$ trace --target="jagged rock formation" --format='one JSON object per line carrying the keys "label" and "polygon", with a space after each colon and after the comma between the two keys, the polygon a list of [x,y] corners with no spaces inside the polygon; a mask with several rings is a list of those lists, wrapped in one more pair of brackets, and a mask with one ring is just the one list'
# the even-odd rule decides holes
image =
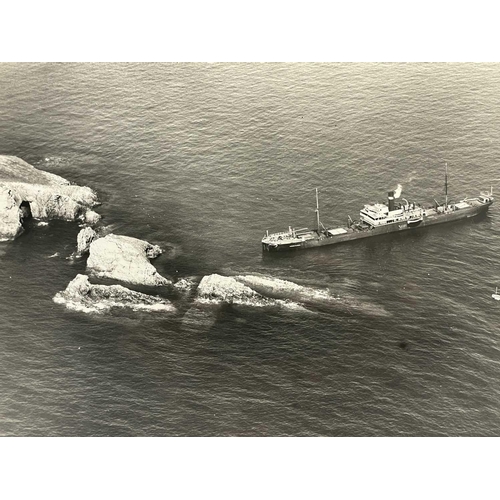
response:
{"label": "jagged rock formation", "polygon": [[87,227],[82,228],[77,237],[77,249],[76,256],[80,257],[89,251],[90,245],[92,242],[98,238],[97,234],[92,228],[87,226]]}
{"label": "jagged rock formation", "polygon": [[21,198],[9,188],[0,184],[0,241],[4,241],[9,239],[13,239],[23,231],[22,222],[23,213],[21,211],[20,206],[22,202]]}
{"label": "jagged rock formation", "polygon": [[173,286],[179,291],[186,293],[190,292],[196,284],[196,283],[193,278],[180,278]]}
{"label": "jagged rock formation", "polygon": [[85,224],[92,225],[90,226],[97,224],[101,218],[99,214],[92,210],[87,210],[84,215],[83,220]]}
{"label": "jagged rock formation", "polygon": [[89,188],[70,184],[67,180],[54,174],[39,170],[17,157],[0,155],[0,240],[6,240],[13,239],[23,232],[22,222],[24,218],[31,216],[38,219],[80,220],[89,224],[94,224],[101,217],[90,208],[98,204],[96,193]]}
{"label": "jagged rock formation", "polygon": [[89,313],[100,313],[108,311],[113,308],[130,308],[137,311],[141,310],[167,312],[176,312],[175,307],[166,299],[137,292],[129,289],[120,285],[94,285],[89,282],[88,276],[79,274],[69,284],[65,290],[56,294],[53,299],[56,303],[65,305],[69,309],[81,311]]}
{"label": "jagged rock formation", "polygon": [[220,307],[226,304],[275,309],[281,309],[290,310],[303,313],[309,313],[309,311],[300,305],[290,300],[283,300],[265,297],[231,277],[222,276],[217,274],[214,274],[203,277],[198,286],[192,307],[187,310],[182,319],[182,328],[195,329],[199,332],[206,332],[215,324]]}
{"label": "jagged rock formation", "polygon": [[224,303],[242,305],[247,305],[257,307],[282,307],[292,309],[301,308],[298,304],[288,300],[284,300],[265,297],[231,277],[227,277],[216,274],[213,274],[208,276],[204,276],[198,286],[195,302],[199,304],[219,304]]}
{"label": "jagged rock formation", "polygon": [[114,279],[135,284],[156,286],[169,285],[171,281],[161,276],[149,261],[162,253],[159,246],[132,237],[110,234],[104,237],[95,240],[90,244],[87,268],[96,276]]}

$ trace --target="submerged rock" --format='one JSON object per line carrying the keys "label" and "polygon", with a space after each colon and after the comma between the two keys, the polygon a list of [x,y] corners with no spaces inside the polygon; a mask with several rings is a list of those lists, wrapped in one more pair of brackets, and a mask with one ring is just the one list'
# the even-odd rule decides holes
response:
{"label": "submerged rock", "polygon": [[324,302],[329,303],[341,300],[331,294],[328,290],[303,286],[290,281],[276,278],[253,275],[240,275],[235,277],[236,280],[248,286],[264,295],[279,298],[286,298],[303,302],[313,302],[311,303]]}
{"label": "submerged rock", "polygon": [[99,277],[104,277],[141,285],[160,286],[169,284],[172,282],[159,274],[154,266],[149,262],[149,258],[154,258],[161,254],[161,249],[157,245],[153,245],[145,241],[131,237],[119,235],[110,234],[104,237],[94,240],[90,245],[87,266],[92,273]]}
{"label": "submerged rock", "polygon": [[30,216],[39,219],[59,219],[71,221],[78,220],[94,224],[101,217],[90,208],[98,204],[96,193],[91,188],[73,185],[65,179],[54,174],[39,170],[17,157],[0,155],[0,240],[13,239],[23,233],[22,220]]}
{"label": "submerged rock", "polygon": [[134,291],[120,285],[95,285],[90,283],[88,276],[79,274],[69,284],[65,290],[56,294],[53,299],[56,303],[65,305],[69,309],[81,311],[89,313],[100,313],[108,311],[113,308],[130,308],[137,311],[142,310],[168,312],[175,312],[176,308],[166,299]]}
{"label": "submerged rock", "polygon": [[220,304],[224,303],[260,307],[282,307],[292,309],[301,309],[301,306],[288,300],[284,300],[265,297],[242,283],[231,277],[227,277],[216,274],[213,274],[208,276],[204,276],[198,286],[195,302],[199,304]]}
{"label": "submerged rock", "polygon": [[295,301],[306,306],[311,309],[342,313],[347,313],[353,315],[362,314],[377,317],[382,317],[390,315],[383,307],[366,300],[345,295],[341,297],[333,295],[328,289],[324,289],[300,285],[290,281],[276,278],[256,275],[240,275],[235,277],[235,280],[249,287],[265,296]]}

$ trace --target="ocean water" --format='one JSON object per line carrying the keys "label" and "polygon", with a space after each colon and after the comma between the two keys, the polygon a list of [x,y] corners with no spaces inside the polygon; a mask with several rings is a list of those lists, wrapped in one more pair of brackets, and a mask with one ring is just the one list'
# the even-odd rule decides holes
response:
{"label": "ocean water", "polygon": [[329,226],[344,224],[349,214],[354,218],[365,203],[384,200],[388,190],[403,184],[403,197],[421,202],[444,198],[444,163],[448,163],[450,197],[455,200],[500,186],[500,64],[0,64],[0,154],[16,155],[36,166],[97,190],[102,203],[98,209],[110,231],[148,240],[168,250],[154,262],[160,274],[174,278],[257,273],[329,290],[360,306],[357,310],[322,307],[308,313],[227,306],[214,311],[210,318],[189,314],[189,303],[177,296],[178,314],[123,312],[97,316],[69,310],[51,300],[78,273],[85,273],[85,263],[68,260],[76,245],[77,225],[72,223],[34,224],[15,242],[0,244],[0,436],[497,436],[500,432],[500,304],[490,297],[500,282],[500,211],[496,203],[484,217],[289,255],[262,255],[260,241],[265,231],[314,224],[314,188],[319,187],[322,221]]}

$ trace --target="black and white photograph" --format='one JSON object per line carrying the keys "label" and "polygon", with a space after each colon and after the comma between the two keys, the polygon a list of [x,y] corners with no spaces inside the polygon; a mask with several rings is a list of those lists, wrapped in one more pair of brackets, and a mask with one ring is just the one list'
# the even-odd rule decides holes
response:
{"label": "black and white photograph", "polygon": [[309,61],[250,58],[156,58],[135,61],[125,53],[120,60],[38,58],[0,62],[0,440],[15,446],[19,438],[49,438],[31,442],[67,446],[59,438],[93,438],[92,443],[108,442],[99,438],[160,438],[161,450],[183,448],[185,442],[170,438],[213,438],[207,446],[269,445],[273,437],[287,447],[314,441],[332,451],[337,446],[385,444],[423,443],[406,438],[492,438],[500,436],[500,149],[500,63],[492,61],[453,61],[315,58]]}

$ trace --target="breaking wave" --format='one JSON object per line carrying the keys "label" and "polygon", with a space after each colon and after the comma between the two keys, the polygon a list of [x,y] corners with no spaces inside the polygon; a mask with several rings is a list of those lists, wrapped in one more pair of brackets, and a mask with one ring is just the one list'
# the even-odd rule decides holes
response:
{"label": "breaking wave", "polygon": [[108,312],[113,309],[120,308],[122,309],[127,308],[136,311],[169,312],[175,312],[175,307],[169,304],[163,304],[159,303],[155,304],[128,304],[121,302],[109,300],[104,300],[100,302],[96,302],[91,304],[76,300],[67,299],[58,294],[52,299],[55,303],[64,305],[67,309],[75,311],[87,313],[102,314]]}

